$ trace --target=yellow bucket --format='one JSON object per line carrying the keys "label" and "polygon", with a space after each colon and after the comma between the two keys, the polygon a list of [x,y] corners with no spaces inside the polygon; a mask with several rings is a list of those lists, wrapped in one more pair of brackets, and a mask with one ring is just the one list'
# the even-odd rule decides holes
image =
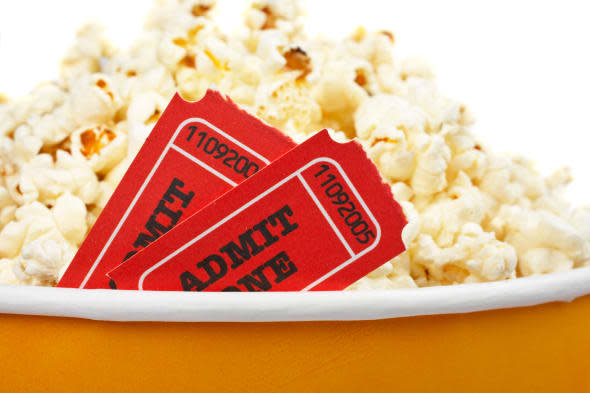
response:
{"label": "yellow bucket", "polygon": [[[99,319],[132,320],[136,322],[102,321],[67,317],[0,314],[1,392],[241,392],[245,391],[278,392],[590,392],[590,296],[579,296],[588,289],[588,268],[581,271],[510,282],[383,292],[356,292],[267,294],[216,294],[150,293],[119,291],[81,291],[50,288],[0,288],[0,312],[79,316]],[[167,322],[163,320],[230,320],[359,319],[430,313],[437,307],[423,308],[430,295],[439,297],[440,309],[447,314],[350,321],[269,322]],[[506,299],[519,293],[513,304],[525,307],[466,312],[484,308],[507,306]],[[547,301],[548,292],[558,300],[576,299],[570,302],[552,302],[534,306],[524,305]],[[464,295],[474,290],[473,300],[450,298]],[[170,302],[168,309],[162,307],[163,302]],[[11,291],[13,299],[5,297]]]}

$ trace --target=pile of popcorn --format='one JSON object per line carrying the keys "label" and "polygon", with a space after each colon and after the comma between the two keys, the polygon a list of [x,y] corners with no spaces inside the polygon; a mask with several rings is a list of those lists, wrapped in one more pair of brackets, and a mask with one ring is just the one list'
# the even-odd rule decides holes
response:
{"label": "pile of popcorn", "polygon": [[321,38],[309,39],[304,32],[301,6],[293,0],[259,1],[252,4],[245,15],[245,23],[228,37],[214,23],[215,3],[205,0],[158,0],[147,21],[144,33],[127,51],[112,47],[98,26],[84,26],[62,63],[60,82],[43,83],[27,96],[14,100],[0,99],[0,284],[55,285],[175,91],[190,100],[198,100],[212,84],[250,112],[300,142],[323,128],[330,128],[337,139],[355,138],[362,144],[405,211],[409,222],[402,235],[408,250],[353,285],[351,289],[411,287],[500,280],[568,270],[590,264],[590,207],[572,209],[561,196],[572,175],[564,168],[545,180],[527,159],[496,155],[470,132],[473,120],[465,105],[442,96],[427,65],[415,59],[398,59],[394,51],[395,37],[388,31],[369,32],[359,27],[350,37],[336,42]]}

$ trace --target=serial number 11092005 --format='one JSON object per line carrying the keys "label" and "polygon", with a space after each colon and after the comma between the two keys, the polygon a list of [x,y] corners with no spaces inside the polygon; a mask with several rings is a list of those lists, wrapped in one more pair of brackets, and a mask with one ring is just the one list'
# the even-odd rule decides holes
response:
{"label": "serial number 11092005", "polygon": [[256,173],[260,169],[257,163],[253,162],[247,157],[239,154],[236,150],[232,149],[224,143],[221,143],[218,139],[213,136],[211,136],[206,132],[197,132],[197,126],[188,126],[190,131],[186,139],[189,143],[195,134],[198,139],[196,146],[197,149],[202,149],[203,152],[211,156],[215,159],[221,160],[222,164],[232,169],[237,173],[247,178]]}
{"label": "serial number 11092005", "polygon": [[326,164],[322,164],[319,171],[314,174],[314,177],[324,180],[320,185],[327,197],[331,199],[332,204],[337,205],[337,211],[352,234],[359,243],[364,244],[375,238],[375,235],[367,223],[361,212],[353,202],[341,183],[336,180],[337,178],[334,174],[330,173],[331,166]]}

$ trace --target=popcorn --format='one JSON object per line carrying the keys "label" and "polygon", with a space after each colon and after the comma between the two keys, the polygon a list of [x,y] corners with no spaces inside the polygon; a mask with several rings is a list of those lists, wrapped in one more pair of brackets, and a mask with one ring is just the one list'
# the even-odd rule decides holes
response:
{"label": "popcorn", "polygon": [[525,158],[496,154],[470,131],[474,119],[468,107],[441,94],[431,69],[421,58],[400,58],[394,53],[395,38],[391,32],[356,29],[350,36],[338,41],[307,37],[303,28],[303,11],[298,0],[257,0],[246,11],[244,25],[227,37],[213,21],[215,1],[206,0],[158,0],[146,21],[146,29],[127,50],[115,50],[97,25],[83,26],[61,64],[61,81],[41,84],[29,94],[16,100],[1,99],[0,108],[0,284],[55,285],[176,90],[187,100],[198,100],[212,84],[244,108],[300,142],[325,127],[335,139],[342,142],[355,138],[374,162],[409,220],[401,235],[407,250],[349,287],[353,289],[391,289],[512,279],[516,277],[557,272],[590,265],[590,207],[572,209],[562,194],[572,177],[567,167],[544,179]]}
{"label": "popcorn", "polygon": [[284,82],[273,84],[269,86],[261,86],[255,99],[256,114],[278,128],[282,129],[288,134],[294,134],[300,130],[317,131],[312,127],[319,122],[321,118],[321,108],[310,96],[311,91],[303,86],[299,86],[297,82],[293,80],[294,74],[285,77]]}
{"label": "popcorn", "polygon": [[417,288],[416,284],[410,275],[410,258],[407,252],[404,252],[363,278],[359,280],[347,288],[347,290],[363,290],[386,289]]}
{"label": "popcorn", "polygon": [[0,283],[3,285],[19,285],[19,280],[15,275],[13,269],[13,262],[9,259],[0,259]]}
{"label": "popcorn", "polygon": [[546,248],[535,248],[524,253],[521,258],[519,267],[522,274],[526,275],[543,274],[571,270],[574,265],[572,260],[568,258],[568,256],[557,250]]}
{"label": "popcorn", "polygon": [[71,99],[69,102],[70,114],[75,122],[80,125],[87,123],[105,123],[111,120],[121,105],[120,99],[111,87],[112,83],[108,77],[100,74],[95,74],[88,77],[83,77],[77,80],[73,85],[71,91]]}
{"label": "popcorn", "polygon": [[405,201],[401,201],[400,204],[406,217],[407,221],[407,225],[403,228],[402,233],[402,240],[407,250],[418,235],[420,228],[420,221],[421,219],[419,214],[414,207],[411,202]]}
{"label": "popcorn", "polygon": [[450,137],[448,145],[450,147],[452,157],[448,165],[448,178],[454,178],[460,172],[467,174],[472,180],[481,180],[488,168],[488,158],[485,153],[481,151],[481,146],[477,144],[470,138],[464,135],[457,134]]}
{"label": "popcorn", "polygon": [[[80,226],[80,218],[85,219],[86,211],[84,204],[78,199],[70,195],[66,195],[61,198],[52,210],[37,202],[23,206],[16,211],[15,220],[6,225],[0,233],[0,263],[10,265],[14,273],[14,277],[19,284],[40,285],[54,285],[73,257],[86,232],[85,224]],[[5,273],[11,279],[10,283],[14,283],[13,276]],[[69,243],[68,238],[72,239],[75,243]]]}
{"label": "popcorn", "polygon": [[13,201],[8,191],[4,186],[0,186],[0,208],[8,207],[9,206],[13,204]]}
{"label": "popcorn", "polygon": [[402,182],[395,182],[391,187],[392,192],[394,197],[398,203],[402,201],[408,201],[412,199],[414,195],[413,191],[406,183]]}
{"label": "popcorn", "polygon": [[[502,206],[498,214],[491,222],[491,227],[495,229],[504,237],[505,241],[513,245],[521,258],[530,250],[538,248],[547,248],[560,251],[573,261],[574,266],[579,266],[587,264],[590,258],[588,241],[578,229],[564,219],[546,211],[536,211],[518,206]],[[539,254],[534,254],[537,259]]]}
{"label": "popcorn", "polygon": [[408,101],[412,104],[419,107],[426,112],[427,116],[428,127],[432,130],[437,130],[441,128],[443,124],[458,124],[460,116],[460,104],[452,101],[443,97],[439,94],[433,80],[412,77],[407,79],[405,88]]}
{"label": "popcorn", "polygon": [[104,29],[100,26],[91,24],[83,27],[77,33],[77,39],[75,43],[69,50],[62,62],[61,75],[64,80],[75,80],[78,76],[99,71],[100,69],[100,57],[111,55],[112,49],[110,44],[103,35]]}
{"label": "popcorn", "polygon": [[367,92],[355,82],[356,76],[356,65],[352,62],[338,59],[325,64],[316,91],[316,99],[318,103],[322,108],[324,116],[331,118],[338,122],[343,130],[350,132],[354,126],[353,114],[359,106],[368,96]]}
{"label": "popcorn", "polygon": [[13,220],[4,226],[4,227],[0,233],[0,257],[13,257],[17,256],[20,251],[26,231],[27,227],[23,224]]}
{"label": "popcorn", "polygon": [[442,191],[447,185],[446,172],[451,156],[450,150],[440,135],[428,136],[424,133],[418,145],[417,162],[415,171],[411,180],[411,185],[414,191],[418,195],[431,195]]}
{"label": "popcorn", "polygon": [[10,110],[14,107],[8,105],[2,105],[0,108],[0,135],[4,136],[10,133],[16,126],[16,122]]}
{"label": "popcorn", "polygon": [[80,246],[87,232],[86,217],[86,207],[83,201],[79,198],[69,193],[65,193],[58,198],[55,205],[52,209],[52,213],[57,227],[66,239],[72,244],[76,246]]}
{"label": "popcorn", "polygon": [[0,208],[0,229],[4,228],[3,227],[14,219],[15,214],[17,207],[15,206],[5,206],[7,207]]}
{"label": "popcorn", "polygon": [[123,132],[116,130],[112,130],[104,126],[89,127],[84,127],[75,131],[71,136],[71,148],[73,156],[81,161],[86,161],[89,167],[96,173],[104,174],[108,172],[124,159],[127,153],[127,137]]}
{"label": "popcorn", "polygon": [[283,53],[283,56],[285,60],[285,67],[290,70],[295,70],[301,72],[297,79],[304,79],[311,71],[311,59],[307,53],[300,47],[296,46],[297,47],[292,47]]}
{"label": "popcorn", "polygon": [[195,0],[183,2],[173,1],[165,1],[157,2],[155,7],[151,11],[148,16],[146,28],[164,31],[175,30],[183,30],[190,29],[196,20],[206,18],[210,15],[215,6],[216,1],[212,0]]}
{"label": "popcorn", "polygon": [[40,139],[44,145],[54,145],[64,140],[72,130],[76,127],[76,123],[71,115],[71,109],[68,105],[64,104],[48,114],[41,116],[32,116],[27,121],[28,126],[31,128],[33,135]]}
{"label": "popcorn", "polygon": [[57,152],[57,157],[55,165],[55,171],[58,176],[68,177],[66,182],[67,186],[58,191],[60,195],[68,191],[82,200],[86,204],[92,204],[98,197],[98,177],[87,164],[80,160],[76,159],[70,154],[62,150]]}
{"label": "popcorn", "polygon": [[400,131],[396,129],[392,130],[386,130],[381,128],[375,130],[371,135],[372,145],[369,149],[369,155],[380,169],[382,174],[390,181],[404,181],[409,179],[413,174],[415,167],[415,153],[409,150],[405,135]]}
{"label": "popcorn", "polygon": [[456,243],[449,247],[439,247],[430,235],[422,234],[418,237],[416,247],[412,249],[413,262],[422,267],[425,274],[417,278],[418,285],[447,284],[466,282],[490,281],[516,277],[515,269],[517,262],[516,253],[512,247],[495,239],[493,233],[485,233],[478,224],[468,223],[462,227]]}
{"label": "popcorn", "polygon": [[166,66],[171,71],[175,70],[179,63],[187,54],[186,48],[187,43],[185,39],[180,37],[175,37],[174,34],[168,33],[159,43],[157,51],[158,60]]}
{"label": "popcorn", "polygon": [[383,128],[388,129],[392,128],[400,130],[408,137],[424,132],[426,124],[426,115],[423,110],[418,107],[410,105],[409,102],[397,96],[385,94],[380,94],[372,97],[365,101],[358,109],[355,113],[355,123],[356,135],[362,139],[370,139],[373,132],[379,128]]}
{"label": "popcorn", "polygon": [[14,264],[13,269],[15,276],[20,280],[26,282],[31,285],[36,285],[57,282],[65,270],[64,268],[73,257],[76,249],[63,243],[59,243],[52,239],[40,239],[30,243],[23,247],[21,255]]}
{"label": "popcorn", "polygon": [[262,66],[265,72],[270,73],[274,73],[278,71],[286,65],[287,61],[280,49],[288,44],[286,37],[276,30],[267,30],[260,33],[256,53],[257,57],[264,60]]}
{"label": "popcorn", "polygon": [[30,126],[26,125],[22,125],[15,129],[14,137],[15,143],[15,149],[18,155],[25,160],[29,159],[38,154],[43,146],[43,142],[42,139],[35,135],[32,135],[32,130]]}
{"label": "popcorn", "polygon": [[7,177],[7,182],[10,186],[11,196],[21,204],[27,204],[37,200],[47,204],[53,204],[60,195],[68,191],[78,196],[87,203],[92,203],[97,195],[97,177],[90,168],[82,162],[75,159],[65,151],[59,150],[57,154],[55,164],[50,154],[43,154],[36,156],[24,165],[18,175]]}
{"label": "popcorn", "polygon": [[66,98],[65,91],[55,83],[42,83],[35,88],[31,94],[30,98],[27,102],[28,106],[27,110],[29,115],[44,115],[63,103]]}
{"label": "popcorn", "polygon": [[584,237],[586,241],[590,241],[590,206],[585,207],[581,207],[576,209],[572,212],[571,219],[571,224],[579,231],[580,235]]}
{"label": "popcorn", "polygon": [[290,38],[292,38],[300,32],[302,23],[301,18],[303,12],[300,2],[292,0],[258,0],[253,2],[252,7],[246,17],[247,24],[253,30],[272,30],[277,29]]}
{"label": "popcorn", "polygon": [[470,223],[481,224],[487,213],[487,201],[485,195],[480,192],[472,185],[470,180],[465,174],[461,173],[457,178],[449,191],[449,195],[439,196],[420,212],[422,221],[421,232],[431,235],[440,246],[450,246],[464,225]]}
{"label": "popcorn", "polygon": [[400,77],[405,80],[411,77],[416,77],[422,79],[434,79],[434,74],[431,68],[427,62],[423,59],[418,57],[409,57],[401,61],[400,68]]}

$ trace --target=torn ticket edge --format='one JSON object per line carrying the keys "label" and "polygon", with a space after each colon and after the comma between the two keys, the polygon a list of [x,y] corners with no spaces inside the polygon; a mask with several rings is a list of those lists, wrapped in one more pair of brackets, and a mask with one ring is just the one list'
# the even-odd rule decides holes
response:
{"label": "torn ticket edge", "polygon": [[175,94],[116,189],[59,283],[58,287],[89,288],[110,288],[107,272],[151,243],[179,223],[295,146],[294,142],[277,130],[250,115],[217,91],[209,90],[199,102],[188,102]]}
{"label": "torn ticket edge", "polygon": [[186,291],[283,291],[342,290],[405,250],[400,234],[407,222],[400,205],[394,200],[389,186],[384,184],[376,168],[358,142],[336,143],[325,129],[290,151],[256,175],[222,196],[160,238],[149,247],[108,273],[119,289]]}

